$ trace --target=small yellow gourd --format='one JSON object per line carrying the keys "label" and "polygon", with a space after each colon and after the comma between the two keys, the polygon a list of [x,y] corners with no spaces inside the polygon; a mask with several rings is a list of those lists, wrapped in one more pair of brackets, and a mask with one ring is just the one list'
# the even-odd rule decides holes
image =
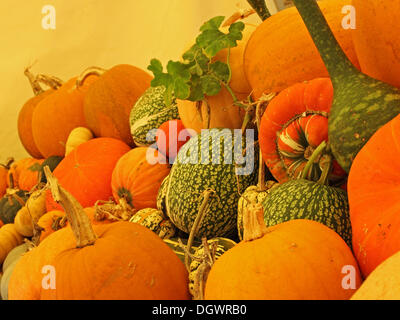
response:
{"label": "small yellow gourd", "polygon": [[94,137],[92,132],[88,128],[82,127],[75,127],[70,133],[66,142],[65,156],[69,153],[79,145],[83,143],[88,141]]}

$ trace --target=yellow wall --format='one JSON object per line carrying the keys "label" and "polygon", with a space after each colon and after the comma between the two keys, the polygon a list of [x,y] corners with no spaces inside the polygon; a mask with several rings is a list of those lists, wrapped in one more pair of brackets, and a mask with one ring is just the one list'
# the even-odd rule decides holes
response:
{"label": "yellow wall", "polygon": [[[17,159],[28,156],[19,140],[17,130],[17,115],[22,105],[33,94],[29,84],[23,73],[24,68],[35,62],[31,72],[55,75],[66,80],[78,74],[87,67],[94,65],[108,68],[121,63],[128,63],[146,69],[151,58],[155,57],[166,63],[169,59],[176,60],[198,33],[199,26],[208,19],[217,15],[229,16],[239,8],[250,8],[245,0],[85,0],[0,0],[0,37],[1,41],[0,62],[0,163],[11,155]],[[53,5],[56,11],[56,30],[45,30],[42,26],[42,9],[44,5]],[[261,21],[254,15],[246,20],[257,24]],[[274,5],[269,1],[270,8],[274,11]]]}

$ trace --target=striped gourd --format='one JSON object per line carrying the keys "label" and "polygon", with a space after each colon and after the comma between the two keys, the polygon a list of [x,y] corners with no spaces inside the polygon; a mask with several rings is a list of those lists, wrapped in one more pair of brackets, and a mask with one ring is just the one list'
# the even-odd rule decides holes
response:
{"label": "striped gourd", "polygon": [[137,101],[131,111],[130,120],[131,134],[136,145],[141,146],[148,146],[155,143],[155,134],[153,135],[151,130],[159,128],[164,122],[175,119],[179,119],[179,115],[177,106],[175,100],[173,102],[169,107],[165,106],[164,97],[165,86],[159,86],[157,87],[149,87]]}
{"label": "striped gourd", "polygon": [[236,130],[212,128],[214,129],[204,130],[198,135],[191,138],[180,150],[165,185],[160,189],[167,188],[159,193],[159,197],[165,197],[158,202],[164,204],[166,217],[167,215],[176,227],[189,234],[194,221],[198,213],[204,197],[205,191],[211,190],[213,195],[209,198],[207,212],[195,237],[200,238],[229,237],[236,234],[237,210],[239,195],[248,187],[255,184],[257,180],[258,153],[254,151],[254,141],[248,142],[245,157],[241,165],[237,164],[238,156],[242,156],[243,148],[247,141]]}
{"label": "striped gourd", "polygon": [[163,212],[159,210],[152,208],[146,208],[138,211],[130,218],[129,222],[137,223],[151,230],[156,233],[159,237],[163,239],[167,239],[173,237],[175,234],[176,229],[174,225],[169,220],[165,218]]}
{"label": "striped gourd", "polygon": [[351,248],[351,226],[349,216],[349,208],[347,194],[343,189],[337,188],[304,179],[295,179],[284,183],[272,189],[268,196],[262,202],[264,210],[264,220],[267,226],[272,226],[289,220],[298,219],[307,219],[316,221],[324,224],[337,232],[346,242]]}

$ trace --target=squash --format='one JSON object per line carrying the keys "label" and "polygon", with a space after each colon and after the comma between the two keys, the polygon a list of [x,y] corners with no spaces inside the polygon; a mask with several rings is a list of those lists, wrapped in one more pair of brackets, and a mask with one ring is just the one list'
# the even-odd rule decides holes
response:
{"label": "squash", "polygon": [[138,211],[130,218],[129,222],[136,223],[146,227],[157,234],[161,239],[169,239],[175,235],[176,229],[169,219],[165,218],[165,217],[162,211],[152,208],[146,208]]}
{"label": "squash", "polygon": [[87,91],[97,80],[97,76],[92,76],[87,78],[81,86],[77,87],[76,84],[77,76],[71,79],[65,83],[55,92],[39,102],[34,110],[32,118],[32,130],[35,143],[38,149],[45,159],[51,156],[65,156],[65,145],[69,134],[74,127],[85,126],[86,124],[83,108],[83,101]]}
{"label": "squash", "polygon": [[12,158],[8,158],[6,163],[2,164],[0,164],[0,198],[4,196],[6,193],[7,189],[9,186],[9,178],[8,174],[10,167],[14,161],[14,159]]}
{"label": "squash", "polygon": [[170,106],[166,106],[164,99],[165,86],[159,86],[157,87],[149,87],[139,98],[133,107],[130,114],[130,129],[134,143],[138,146],[150,146],[156,142],[156,138],[153,130],[155,130],[161,126],[166,121],[174,119],[179,119],[179,115],[177,105],[174,98]]}
{"label": "squash", "polygon": [[[129,151],[130,147],[123,142],[113,138],[103,138],[92,139],[80,145],[66,156],[58,165],[54,172],[54,174],[69,192],[85,207],[94,206],[97,200],[108,200],[112,196],[111,181],[112,173],[116,164],[120,157]],[[53,201],[49,191],[47,195],[46,205],[47,211],[55,210],[59,210],[60,206]]]}
{"label": "squash", "polygon": [[348,192],[350,208],[350,216],[353,233],[353,249],[364,277],[368,276],[379,264],[400,250],[400,236],[397,231],[400,226],[400,202],[397,196],[400,178],[398,157],[400,156],[400,152],[398,147],[400,138],[400,116],[398,116],[378,130],[358,153],[350,170],[348,182]]}
{"label": "squash", "polygon": [[2,264],[11,250],[19,245],[23,244],[23,237],[17,232],[13,223],[9,223],[7,224],[6,224],[0,228],[0,264]]}
{"label": "squash", "polygon": [[1,221],[5,224],[9,224],[14,222],[15,217],[17,213],[25,204],[29,196],[28,192],[23,190],[9,189],[8,193],[0,199],[0,217]]}
{"label": "squash", "polygon": [[[297,83],[286,88],[270,101],[261,119],[259,135],[259,143],[263,158],[271,173],[278,182],[283,183],[291,179],[299,177],[314,150],[324,141],[328,141],[328,118],[333,98],[333,87],[329,78],[318,78],[305,82]],[[347,175],[334,160],[334,171],[330,175],[331,183],[341,184]],[[308,180],[318,181],[321,174],[320,164],[316,161],[309,172]]]}
{"label": "squash", "polygon": [[40,172],[41,179],[40,181],[41,183],[45,183],[47,182],[46,177],[44,173],[44,167],[48,166],[52,173],[54,170],[63,159],[65,157],[59,156],[51,156],[43,161],[41,165]]}
{"label": "squash", "polygon": [[40,234],[39,243],[40,243],[47,237],[54,232],[66,226],[67,222],[64,211],[57,210],[53,210],[47,212],[40,217],[37,223],[38,227],[40,230]]}
{"label": "squash", "polygon": [[26,157],[14,162],[10,166],[8,173],[8,187],[18,189],[29,191],[33,187],[39,182],[39,177],[40,165],[43,163],[44,159],[35,159],[30,157]]}
{"label": "squash", "polygon": [[65,155],[67,155],[74,149],[79,145],[93,138],[93,134],[88,128],[82,127],[77,127],[72,130],[69,135],[67,139],[66,144]]}
{"label": "squash", "polygon": [[149,147],[136,147],[125,154],[118,160],[112,173],[111,184],[113,196],[117,203],[123,198],[132,207],[137,210],[148,208],[156,208],[156,203],[157,193],[164,178],[169,174],[170,170],[165,158],[154,149]]}
{"label": "squash", "polygon": [[179,120],[170,120],[165,122],[158,128],[156,136],[156,141],[157,149],[164,155],[169,159],[169,163],[173,163],[180,149],[192,136],[198,134],[192,131],[185,128],[182,121],[178,119]]}
{"label": "squash", "polygon": [[374,78],[390,84],[396,87],[400,87],[400,81],[398,77],[400,70],[400,61],[398,55],[400,51],[400,37],[395,27],[400,19],[400,2],[396,1],[372,0],[353,0],[351,3],[355,9],[357,22],[357,27],[351,30],[354,46],[361,68],[362,72]]}
{"label": "squash", "polygon": [[[280,91],[294,84],[305,81],[328,76],[328,72],[296,8],[292,7],[283,10],[273,15],[261,23],[253,33],[247,43],[244,54],[244,68],[246,77],[251,86],[254,99],[258,100],[262,95]],[[352,43],[351,31],[342,27],[342,8],[350,2],[346,0],[321,0],[319,5],[335,35],[344,51],[354,65],[359,68],[357,56]]]}
{"label": "squash", "polygon": [[132,108],[138,99],[150,86],[151,76],[143,70],[134,66],[125,64],[119,64],[106,71],[101,71],[91,68],[87,69],[81,76],[84,80],[85,74],[98,74],[99,80],[90,87],[84,101],[84,117],[88,127],[96,137],[109,137],[121,140],[130,146],[133,146],[133,140],[130,132],[129,119]]}
{"label": "squash", "polygon": [[22,256],[24,254],[30,249],[30,244],[29,244],[25,242],[11,250],[4,261],[3,264],[2,269],[3,267],[3,272],[0,283],[0,291],[2,300],[8,300],[8,286],[10,278],[11,275],[17,262]]}
{"label": "squash", "polygon": [[400,268],[400,252],[397,252],[378,265],[368,276],[351,298],[351,300],[400,300],[400,280],[398,271]]}
{"label": "squash", "polygon": [[[26,101],[19,111],[17,125],[18,133],[21,143],[27,152],[33,157],[38,159],[43,157],[36,145],[33,137],[32,126],[32,119],[33,113],[37,105],[45,98],[53,93],[62,85],[62,81],[55,77],[50,77],[42,75],[38,75],[34,76],[30,71],[30,67],[25,69],[24,73],[27,77],[33,90],[34,96]],[[46,85],[50,88],[46,90],[42,88],[41,83]]]}
{"label": "squash", "polygon": [[348,173],[355,157],[362,147],[379,128],[400,113],[400,90],[388,84],[370,77],[358,70],[346,56],[328,25],[324,16],[315,0],[295,0],[293,1],[313,39],[328,70],[334,89],[334,96],[328,121],[328,134],[329,146],[334,157],[342,168]]}
{"label": "squash", "polygon": [[[220,128],[241,129],[246,111],[244,108],[235,105],[231,95],[224,87],[218,94],[213,96],[206,96],[205,100],[197,102],[186,100],[177,99],[179,114],[185,128],[191,129],[199,133],[202,129],[215,128]],[[243,31],[243,36],[241,40],[237,42],[237,46],[230,49],[229,62],[232,76],[229,85],[239,101],[247,99],[251,92],[251,88],[244,75],[243,60],[244,51],[246,44],[252,33],[255,30],[256,26],[245,22],[245,27]],[[223,49],[215,56],[213,61],[220,61],[226,63],[228,53],[228,49]],[[225,31],[229,28],[225,26]]]}
{"label": "squash", "polygon": [[[342,300],[349,299],[362,282],[357,263],[350,249],[336,233],[327,227],[315,221],[301,219],[289,221],[269,228],[264,225],[262,205],[256,204],[252,207],[247,208],[245,213],[244,240],[223,254],[212,266],[205,284],[205,300]],[[343,286],[343,279],[346,275],[342,273],[344,265],[350,267],[354,278],[349,289]]]}
{"label": "squash", "polygon": [[45,190],[41,189],[35,191],[31,193],[24,207],[21,208],[17,213],[14,220],[15,229],[24,237],[32,237],[34,234],[34,226],[42,215],[46,212],[46,194]]}
{"label": "squash", "polygon": [[[170,248],[153,232],[138,224],[124,221],[112,223],[104,225],[92,226],[82,207],[57,181],[47,169],[46,174],[52,193],[65,209],[71,228],[64,228],[50,235],[38,246],[23,256],[17,263],[10,279],[9,288],[9,299],[37,299],[50,300],[54,299],[69,300],[132,300],[165,299],[178,300],[189,299],[187,272],[183,264]],[[57,272],[57,283],[55,287],[43,288],[42,283],[43,274],[41,272],[43,265],[52,265]]]}
{"label": "squash", "polygon": [[[176,227],[186,233],[190,233],[199,209],[203,203],[208,209],[201,226],[195,236],[197,238],[229,237],[237,234],[236,225],[237,206],[240,194],[248,187],[256,183],[257,179],[258,157],[254,150],[251,139],[245,141],[240,134],[235,134],[233,130],[213,128],[191,138],[180,150],[171,170],[168,178],[159,190],[157,203],[159,204],[158,209],[165,209],[164,213]],[[242,156],[242,151],[247,147],[244,163],[239,164],[238,156]],[[211,196],[207,199],[205,191],[211,191]]]}

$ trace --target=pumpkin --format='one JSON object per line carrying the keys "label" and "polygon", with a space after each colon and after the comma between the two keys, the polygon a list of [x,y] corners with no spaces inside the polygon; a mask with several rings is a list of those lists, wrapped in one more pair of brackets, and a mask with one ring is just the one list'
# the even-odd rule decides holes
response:
{"label": "pumpkin", "polygon": [[353,0],[351,3],[354,7],[356,13],[357,27],[351,30],[354,46],[361,68],[362,72],[374,78],[390,84],[396,87],[400,87],[400,80],[397,78],[400,71],[400,62],[398,56],[400,49],[400,38],[398,33],[393,26],[397,26],[400,16],[400,3],[397,1],[371,0]]}
{"label": "pumpkin", "polygon": [[146,208],[138,211],[130,218],[129,222],[136,223],[146,227],[157,234],[161,239],[167,239],[172,237],[175,235],[176,229],[169,219],[165,218],[163,211],[152,208]]}
{"label": "pumpkin", "polygon": [[[19,138],[26,151],[34,158],[43,158],[43,156],[37,147],[33,138],[32,125],[32,119],[33,113],[37,105],[45,98],[53,93],[62,85],[62,81],[58,78],[39,75],[35,76],[30,72],[30,68],[26,68],[24,72],[28,79],[34,92],[34,96],[26,101],[19,111],[18,116],[17,126]],[[49,86],[49,89],[45,90],[41,87],[41,82]]]}
{"label": "pumpkin", "polygon": [[0,218],[4,224],[9,224],[14,222],[15,217],[17,213],[24,205],[30,194],[26,191],[22,190],[11,189],[7,194],[0,199]]}
{"label": "pumpkin", "polygon": [[350,216],[353,233],[353,250],[364,276],[368,276],[380,263],[400,250],[400,236],[397,231],[400,226],[400,202],[397,196],[400,178],[398,158],[400,154],[398,146],[400,138],[400,116],[398,116],[378,130],[358,153],[350,170],[348,182],[348,193],[350,208]]}
{"label": "pumpkin", "polygon": [[[262,205],[257,204],[246,209],[245,215],[244,240],[223,254],[212,266],[205,284],[205,300],[212,300],[319,300],[345,300],[349,299],[362,282],[357,263],[350,249],[336,233],[327,227],[315,221],[301,219],[289,221],[269,228],[264,225]],[[342,273],[344,265],[352,269],[350,287],[343,286],[346,275]]]}
{"label": "pumpkin", "polygon": [[[12,274],[9,285],[9,299],[28,298],[26,299],[96,300],[175,299],[180,300],[189,299],[187,273],[183,264],[170,248],[153,232],[138,224],[123,221],[92,227],[89,220],[82,207],[66,190],[59,185],[50,172],[46,171],[53,195],[64,206],[71,228],[62,229],[50,235],[37,247],[26,254],[18,261]],[[57,284],[55,288],[43,288],[41,270],[44,265],[52,265],[57,271]],[[88,265],[88,269],[81,266]],[[24,274],[28,270],[32,271]]]}
{"label": "pumpkin", "polygon": [[[328,118],[333,97],[333,87],[329,78],[318,78],[305,82],[297,83],[283,90],[270,101],[261,119],[259,135],[259,143],[263,158],[271,173],[278,182],[283,183],[290,179],[299,177],[314,150],[324,141],[328,141]],[[333,183],[343,183],[346,174],[334,160],[334,170],[330,177]],[[308,179],[316,181],[320,178],[321,173],[320,164],[316,161],[309,172]]]}
{"label": "pumpkin", "polygon": [[[130,130],[129,119],[132,108],[138,99],[150,86],[151,76],[143,70],[134,66],[125,64],[119,64],[104,72],[98,72],[99,78],[89,89],[85,97],[84,104],[84,114],[87,126],[94,134],[97,137],[109,137],[122,140],[128,145],[133,146],[133,142]],[[96,72],[90,68],[86,72],[91,73]]]}
{"label": "pumpkin", "polygon": [[28,191],[39,182],[38,178],[39,178],[40,165],[43,163],[44,159],[35,159],[30,157],[26,157],[14,162],[10,165],[10,169],[8,171],[8,187],[25,190]]}
{"label": "pumpkin", "polygon": [[69,154],[69,153],[79,145],[93,138],[93,134],[88,128],[82,127],[77,127],[72,130],[69,135],[66,142],[66,146],[65,155]]}
{"label": "pumpkin", "polygon": [[[328,72],[296,8],[292,7],[283,10],[273,15],[261,23],[253,33],[247,43],[244,54],[244,68],[246,77],[251,86],[253,96],[257,101],[264,93],[279,92],[288,87],[300,82],[328,76]],[[354,65],[359,67],[357,57],[352,43],[351,30],[347,30],[342,27],[343,14],[341,13],[344,6],[350,3],[346,0],[321,0],[319,5],[335,35],[344,51]]]}
{"label": "pumpkin", "polygon": [[397,252],[378,265],[370,274],[351,298],[351,300],[400,300],[400,281],[399,277],[400,261],[400,252]]}
{"label": "pumpkin", "polygon": [[11,275],[17,262],[22,256],[24,254],[30,249],[30,244],[26,243],[22,243],[24,244],[19,245],[10,251],[3,263],[2,270],[3,270],[3,274],[1,278],[0,285],[0,291],[2,300],[7,300],[8,298],[8,286],[10,278]]}
{"label": "pumpkin", "polygon": [[53,210],[47,212],[40,217],[37,223],[38,226],[40,230],[40,234],[39,243],[40,243],[48,236],[54,232],[66,226],[67,225],[67,221],[65,217],[65,212],[58,210]]}
{"label": "pumpkin", "polygon": [[46,212],[46,194],[45,190],[41,189],[42,190],[35,190],[29,197],[25,205],[17,213],[14,220],[14,224],[16,229],[22,236],[27,237],[32,237],[34,234],[34,226],[42,215]]}
{"label": "pumpkin", "polygon": [[10,223],[6,224],[0,228],[0,263],[3,263],[9,252],[14,248],[19,245],[23,243],[23,237],[17,232],[13,223]]}
{"label": "pumpkin", "polygon": [[137,210],[148,208],[156,208],[156,203],[157,193],[165,177],[169,174],[170,170],[165,158],[154,149],[149,147],[136,147],[125,154],[118,160],[112,173],[111,185],[114,198],[118,203],[122,197],[130,206]]}
{"label": "pumpkin", "polygon": [[[156,139],[157,149],[164,155],[168,158],[170,163],[173,163],[174,160],[181,147],[191,138],[191,130],[186,130],[181,120],[170,120],[165,122],[159,127],[156,135]],[[193,136],[197,133],[192,132]]]}
{"label": "pumpkin", "polygon": [[3,197],[6,193],[8,186],[9,188],[9,183],[8,172],[10,168],[10,167],[14,161],[14,159],[13,158],[9,158],[5,164],[0,164],[0,198]]}
{"label": "pumpkin", "polygon": [[34,141],[38,149],[45,159],[51,156],[65,156],[65,145],[69,134],[74,127],[85,126],[86,124],[83,109],[83,100],[87,90],[90,86],[96,82],[97,78],[96,75],[86,79],[84,83],[78,87],[76,85],[77,76],[71,79],[65,83],[55,92],[39,102],[34,110],[32,118],[32,129]]}
{"label": "pumpkin", "polygon": [[[58,165],[56,169],[53,171],[55,175],[68,191],[72,193],[77,200],[85,207],[94,206],[97,200],[107,200],[112,196],[111,181],[112,173],[116,164],[120,157],[129,151],[130,147],[123,142],[113,138],[103,138],[92,139],[80,145],[66,156]],[[49,191],[46,202],[47,211],[55,210],[61,208],[53,201]]]}
{"label": "pumpkin", "polygon": [[[191,138],[180,150],[169,175],[161,187],[158,194],[158,209],[164,210],[164,214],[168,217],[176,227],[186,233],[190,233],[200,207],[204,204],[208,209],[201,226],[195,236],[197,238],[229,237],[236,234],[237,208],[240,194],[248,187],[256,183],[257,179],[258,158],[251,141],[245,141],[240,134],[235,134],[233,130],[214,128],[203,132]],[[246,146],[245,161],[241,163],[236,156],[241,156]],[[210,197],[205,197],[205,191],[211,191]]]}
{"label": "pumpkin", "polygon": [[[199,133],[202,129],[215,128],[226,128],[237,129],[241,128],[246,112],[242,107],[235,105],[231,95],[224,87],[218,94],[213,96],[206,96],[205,100],[197,102],[177,99],[179,115],[185,128],[191,129]],[[236,97],[239,101],[247,99],[251,92],[251,88],[244,74],[243,61],[244,49],[250,36],[255,29],[254,25],[245,22],[245,27],[243,31],[243,36],[241,40],[237,42],[237,46],[229,49],[229,62],[232,76],[229,85]],[[213,61],[220,61],[226,63],[228,53],[228,49],[223,49],[214,57]],[[227,26],[224,30],[228,30]]]}
{"label": "pumpkin", "polygon": [[179,115],[176,101],[174,98],[170,106],[166,106],[164,99],[165,86],[159,86],[157,87],[149,87],[139,98],[131,110],[130,117],[130,127],[133,140],[136,146],[150,146],[156,142],[154,131],[166,121],[174,119],[179,119]]}
{"label": "pumpkin", "polygon": [[358,70],[346,56],[335,37],[318,5],[317,0],[294,0],[295,5],[301,16],[320,54],[329,73],[334,89],[334,96],[328,120],[328,129],[329,147],[334,157],[342,168],[348,173],[355,157],[362,147],[377,130],[400,113],[400,90],[386,83],[370,77]]}

